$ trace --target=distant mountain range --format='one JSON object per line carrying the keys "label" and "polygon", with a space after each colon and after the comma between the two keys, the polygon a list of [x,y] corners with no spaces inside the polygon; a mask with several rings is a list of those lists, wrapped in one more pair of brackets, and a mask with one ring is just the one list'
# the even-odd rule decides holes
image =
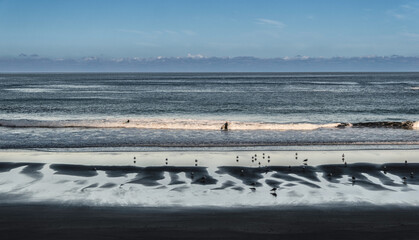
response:
{"label": "distant mountain range", "polygon": [[48,58],[39,56],[36,54],[27,55],[23,53],[16,57],[0,57],[0,72],[339,72],[343,71],[350,72],[356,71],[360,72],[369,71],[419,71],[419,57],[408,57],[395,55],[391,56],[338,57],[333,57],[329,58],[300,56],[291,57],[275,58],[237,57],[206,57],[199,55],[184,57],[131,58],[113,58],[95,57],[73,58]]}

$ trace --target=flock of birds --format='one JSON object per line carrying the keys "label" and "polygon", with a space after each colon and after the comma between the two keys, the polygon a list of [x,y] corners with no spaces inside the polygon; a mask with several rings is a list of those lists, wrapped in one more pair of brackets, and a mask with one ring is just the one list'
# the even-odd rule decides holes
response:
{"label": "flock of birds", "polygon": [[[251,161],[253,163],[257,163],[260,168],[261,166],[261,161],[258,161],[257,157],[258,157],[256,153],[254,156],[252,154]],[[277,189],[278,188],[274,187],[270,190],[270,194],[275,197],[277,197],[277,192],[276,194]],[[302,165],[303,171],[305,168],[308,164],[308,158],[302,160]],[[347,163],[345,160],[345,154],[342,154],[342,161],[344,165],[344,167],[347,167]],[[250,187],[251,192],[252,191],[256,191],[256,183],[251,183],[252,187]],[[356,181],[356,177],[355,176],[351,176],[351,180],[353,185],[354,185]],[[387,174],[387,169],[385,165],[384,164],[383,169],[384,174]],[[406,184],[407,178],[405,175],[402,179],[403,179],[403,183]],[[271,163],[271,159],[269,155],[267,157],[267,163]],[[197,168],[198,164],[198,161],[199,160],[195,159],[194,164]],[[333,175],[331,172],[326,175],[330,178],[334,176]],[[298,161],[298,154],[296,151],[295,156],[295,160]],[[167,167],[168,163],[168,158],[165,158],[165,164]],[[204,175],[204,177],[202,177],[201,182],[205,182],[206,179]],[[413,178],[414,174],[415,173],[411,172],[409,177]],[[236,156],[236,162],[239,163],[239,156]],[[264,161],[265,157],[265,153],[262,153],[262,158]],[[194,172],[191,172],[191,177],[193,180],[194,176]],[[244,170],[241,170],[241,176],[245,175],[244,174]],[[136,158],[134,155],[134,158],[133,163],[136,164]],[[266,169],[266,174],[268,171],[268,167],[269,166],[265,165]],[[405,165],[407,165],[407,160],[405,160]],[[288,167],[291,168],[291,166]]]}

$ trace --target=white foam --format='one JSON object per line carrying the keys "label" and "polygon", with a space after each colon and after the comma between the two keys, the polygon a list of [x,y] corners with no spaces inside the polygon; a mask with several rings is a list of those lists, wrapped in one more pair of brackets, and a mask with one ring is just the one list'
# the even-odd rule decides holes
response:
{"label": "white foam", "polygon": [[[28,128],[32,127],[37,128],[68,128],[72,127],[79,128],[126,128],[149,129],[162,129],[185,130],[220,130],[221,126],[225,123],[224,121],[212,120],[184,119],[173,119],[139,118],[137,119],[129,119],[129,123],[126,119],[112,119],[90,120],[53,120],[49,121],[21,119],[15,120],[0,120],[0,126],[9,127],[15,127]],[[340,123],[317,124],[311,123],[278,123],[252,122],[230,121],[228,126],[229,130],[276,130],[280,131],[291,130],[313,130],[321,128],[336,128]]]}

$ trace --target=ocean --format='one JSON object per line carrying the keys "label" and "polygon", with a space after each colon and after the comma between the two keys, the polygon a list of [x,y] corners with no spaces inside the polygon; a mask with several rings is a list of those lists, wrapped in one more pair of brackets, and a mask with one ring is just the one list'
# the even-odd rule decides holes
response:
{"label": "ocean", "polygon": [[[30,73],[26,74],[0,74],[0,149],[42,149],[88,151],[92,150],[111,151],[126,151],[154,149],[195,149],[232,148],[249,150],[254,148],[287,149],[295,147],[313,149],[326,146],[360,148],[417,148],[419,141],[418,121],[419,117],[419,73]],[[229,122],[229,131],[220,131],[225,121]],[[412,121],[409,126],[400,126],[404,121]],[[340,122],[348,125],[339,127]]]}

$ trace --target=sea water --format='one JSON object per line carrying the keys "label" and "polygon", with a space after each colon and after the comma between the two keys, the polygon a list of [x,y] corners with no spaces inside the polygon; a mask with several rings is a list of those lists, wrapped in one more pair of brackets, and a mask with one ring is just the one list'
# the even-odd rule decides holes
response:
{"label": "sea water", "polygon": [[[374,148],[418,148],[419,141],[419,73],[30,73],[26,74],[0,74],[0,149],[50,149],[67,151],[73,149],[112,151],[124,151],[153,149],[170,150],[177,148],[209,149],[232,148],[239,149],[266,148],[270,149],[315,148],[329,146],[334,149],[347,145],[357,149],[368,146]],[[230,131],[220,131],[221,126],[227,121]],[[401,127],[397,124],[411,120],[409,127]],[[364,123],[376,122],[371,126],[355,126]]]}

